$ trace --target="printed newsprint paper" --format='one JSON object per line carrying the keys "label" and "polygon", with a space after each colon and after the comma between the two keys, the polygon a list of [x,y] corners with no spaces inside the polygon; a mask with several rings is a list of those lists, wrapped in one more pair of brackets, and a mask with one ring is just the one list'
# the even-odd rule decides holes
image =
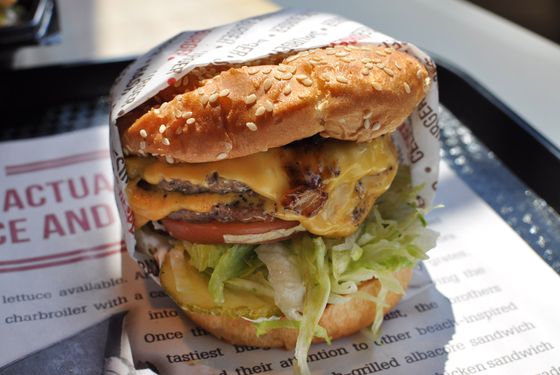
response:
{"label": "printed newsprint paper", "polygon": [[[146,280],[125,251],[112,192],[112,175],[107,143],[108,131],[106,126],[53,137],[0,144],[0,336],[2,340],[0,367],[48,346],[120,311],[129,310],[126,325],[135,361],[153,364],[161,374],[291,374],[294,361],[291,351],[233,346],[215,339],[190,323],[154,282]],[[435,202],[446,206],[429,214],[431,226],[442,234],[436,248],[430,252],[430,259],[417,269],[410,290],[399,306],[387,315],[381,336],[375,343],[361,333],[326,345],[312,346],[308,359],[315,374],[453,374],[560,374],[560,303],[555,294],[560,288],[560,278],[478,197],[443,163]]]}

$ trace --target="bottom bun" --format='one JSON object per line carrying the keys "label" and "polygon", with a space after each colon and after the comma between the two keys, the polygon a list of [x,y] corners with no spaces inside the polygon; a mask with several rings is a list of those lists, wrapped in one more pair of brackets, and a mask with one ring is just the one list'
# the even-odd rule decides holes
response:
{"label": "bottom bun", "polygon": [[[252,322],[243,319],[224,316],[216,316],[185,311],[193,322],[213,335],[232,344],[260,347],[283,347],[287,349],[295,347],[298,334],[295,329],[285,328],[274,329],[260,336],[256,336],[256,330]],[[328,305],[321,318],[319,324],[326,329],[332,340],[353,334],[372,324],[376,313],[376,306],[373,302],[358,298],[352,298],[348,302]],[[371,280],[361,284],[358,289],[376,297],[380,287],[379,280]],[[384,310],[384,315],[397,305],[403,295],[389,292],[384,300],[387,306]],[[412,268],[406,268],[394,273],[405,290],[412,276]],[[314,343],[323,342],[321,338],[315,338]]]}

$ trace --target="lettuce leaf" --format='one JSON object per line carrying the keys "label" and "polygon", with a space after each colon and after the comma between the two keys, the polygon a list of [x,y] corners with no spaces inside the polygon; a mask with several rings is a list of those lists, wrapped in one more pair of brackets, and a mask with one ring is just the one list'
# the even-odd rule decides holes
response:
{"label": "lettuce leaf", "polygon": [[296,344],[295,355],[298,364],[297,367],[300,374],[310,374],[307,362],[308,351],[317,328],[319,327],[319,321],[326,307],[331,287],[329,275],[329,268],[326,259],[326,254],[327,250],[324,241],[320,236],[312,239],[308,236],[301,236],[303,237],[291,241],[296,255],[298,259],[298,264],[306,286],[306,293],[304,301],[302,318],[299,322],[299,331]]}
{"label": "lettuce leaf", "polygon": [[216,267],[220,259],[226,252],[230,246],[225,245],[205,244],[196,244],[186,243],[186,246],[184,246],[190,258],[189,263],[194,267],[200,272],[204,272],[206,269],[210,268],[212,269]]}
{"label": "lettuce leaf", "polygon": [[225,282],[241,275],[247,266],[246,258],[253,254],[254,257],[253,246],[247,245],[235,245],[227,248],[226,252],[219,259],[214,269],[210,278],[208,288],[216,304],[224,304],[224,288]]}
{"label": "lettuce leaf", "polygon": [[262,244],[255,249],[259,258],[266,266],[268,270],[268,279],[274,291],[274,299],[276,305],[288,319],[296,320],[300,320],[303,307],[306,288],[304,280],[297,263],[297,258],[291,249],[283,243]]}

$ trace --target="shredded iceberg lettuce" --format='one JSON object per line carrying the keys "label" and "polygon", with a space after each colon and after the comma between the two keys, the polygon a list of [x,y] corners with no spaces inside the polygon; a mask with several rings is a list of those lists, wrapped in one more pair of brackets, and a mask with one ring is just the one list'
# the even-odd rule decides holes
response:
{"label": "shredded iceberg lettuce", "polygon": [[228,248],[224,254],[219,259],[211,275],[209,282],[209,290],[216,304],[224,304],[224,290],[225,282],[236,277],[240,276],[243,272],[247,264],[244,259],[253,252],[253,247],[245,245],[235,245]]}
{"label": "shredded iceberg lettuce", "polygon": [[191,265],[201,272],[203,272],[210,267],[211,269],[215,268],[218,262],[228,249],[229,246],[222,245],[206,244],[188,244],[184,247],[189,255],[189,261]]}
{"label": "shredded iceberg lettuce", "polygon": [[274,297],[275,303],[285,316],[289,319],[296,320],[300,320],[306,289],[302,274],[297,264],[297,257],[293,253],[289,247],[282,243],[275,243],[260,245],[255,250],[260,260],[265,263],[268,270],[268,280],[274,291]]}
{"label": "shredded iceberg lettuce", "polygon": [[325,309],[327,304],[331,286],[326,256],[327,249],[322,238],[318,237],[312,239],[308,236],[303,236],[292,241],[295,254],[297,255],[299,268],[304,278],[304,282],[306,286],[306,293],[304,301],[303,312],[299,328],[295,351],[295,355],[297,362],[297,368],[301,374],[308,374],[309,370],[307,362],[308,351],[317,328],[319,327],[319,321]]}
{"label": "shredded iceberg lettuce", "polygon": [[[309,374],[307,358],[309,348],[314,336],[330,341],[327,331],[319,325],[319,321],[328,303],[343,303],[352,298],[364,298],[376,304],[376,312],[370,332],[373,338],[378,334],[382,322],[386,295],[391,292],[400,294],[404,292],[394,273],[404,268],[412,267],[420,260],[427,258],[426,252],[435,246],[437,233],[428,229],[422,211],[417,208],[415,198],[419,188],[412,188],[408,168],[401,166],[389,190],[381,196],[368,216],[353,235],[338,239],[328,239],[305,234],[293,239],[258,247],[247,245],[193,245],[186,249],[189,254],[191,263],[197,270],[210,274],[209,291],[216,303],[223,303],[224,288],[239,289],[274,298],[275,304],[286,317],[278,320],[264,319],[253,322],[259,335],[278,328],[292,328],[298,330],[295,356],[298,362],[296,370],[301,374]],[[381,286],[377,297],[358,290],[360,282],[376,278]]]}

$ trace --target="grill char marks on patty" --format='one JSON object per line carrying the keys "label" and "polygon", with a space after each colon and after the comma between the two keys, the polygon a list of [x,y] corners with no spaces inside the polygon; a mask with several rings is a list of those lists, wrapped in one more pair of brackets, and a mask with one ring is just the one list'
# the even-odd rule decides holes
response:
{"label": "grill char marks on patty", "polygon": [[242,193],[251,192],[250,188],[244,184],[238,181],[225,179],[219,176],[218,173],[214,172],[206,177],[206,185],[200,185],[194,184],[188,181],[178,180],[162,180],[157,186],[162,190],[180,192],[186,194],[215,193],[221,194],[234,193]]}

